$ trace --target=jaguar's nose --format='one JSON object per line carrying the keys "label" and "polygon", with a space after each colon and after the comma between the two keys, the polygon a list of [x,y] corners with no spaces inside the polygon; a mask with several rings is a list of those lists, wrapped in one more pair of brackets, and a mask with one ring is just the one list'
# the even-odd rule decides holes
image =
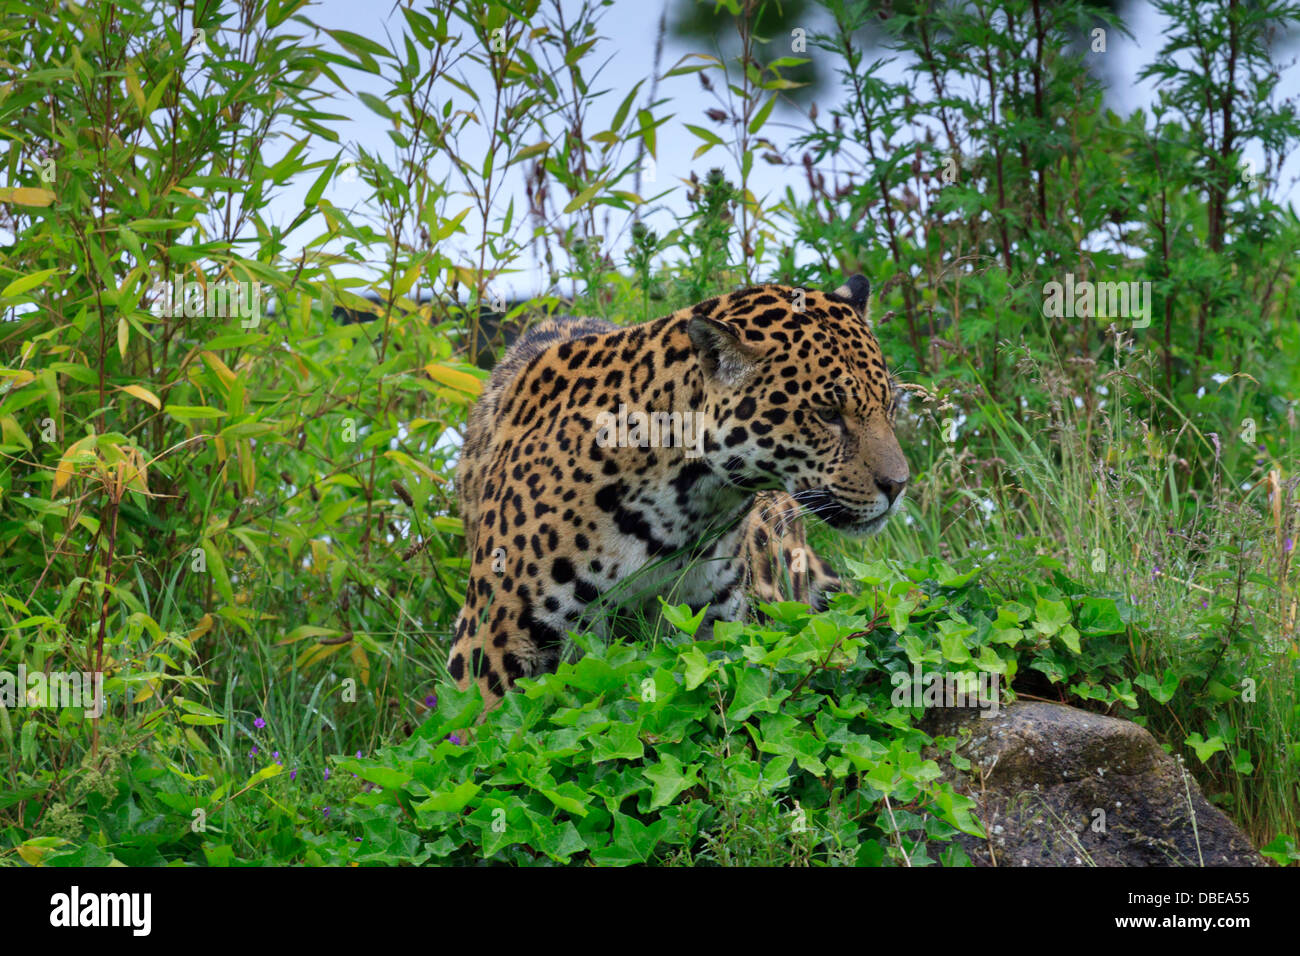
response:
{"label": "jaguar's nose", "polygon": [[876,485],[886,496],[891,506],[903,491],[907,483],[907,477],[899,478],[894,478],[878,475],[876,477]]}

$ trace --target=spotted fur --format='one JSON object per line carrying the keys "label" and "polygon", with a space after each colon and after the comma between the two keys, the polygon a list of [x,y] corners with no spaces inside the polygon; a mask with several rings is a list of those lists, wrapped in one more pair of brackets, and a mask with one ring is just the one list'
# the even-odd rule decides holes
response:
{"label": "spotted fur", "polygon": [[833,568],[809,545],[802,518],[803,509],[793,496],[785,492],[759,492],[745,520],[744,541],[742,557],[746,573],[746,592],[752,601],[760,604],[795,600],[819,610],[826,608],[826,595],[840,590],[840,580]]}
{"label": "spotted fur", "polygon": [[[899,506],[909,470],[893,432],[894,389],[867,317],[870,283],[856,275],[832,294],[767,284],[716,297],[650,322],[623,328],[592,319],[550,320],[521,337],[497,366],[470,418],[456,482],[471,560],[469,585],[449,658],[449,673],[464,688],[474,679],[491,706],[520,678],[555,669],[567,632],[587,628],[604,631],[610,606],[653,605],[656,596],[709,609],[705,621],[743,619],[752,603],[790,598],[815,604],[836,582],[833,571],[808,547],[800,516],[810,513],[851,534],[875,533]],[[641,445],[630,427],[621,446],[612,423],[621,409],[681,425],[654,445]]]}

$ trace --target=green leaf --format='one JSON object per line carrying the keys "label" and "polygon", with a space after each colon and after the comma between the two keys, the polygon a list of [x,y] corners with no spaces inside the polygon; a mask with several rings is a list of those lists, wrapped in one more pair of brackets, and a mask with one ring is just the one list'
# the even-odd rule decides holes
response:
{"label": "green leaf", "polygon": [[1121,633],[1125,630],[1125,624],[1121,617],[1115,599],[1106,599],[1089,596],[1083,599],[1079,611],[1079,630],[1086,635],[1105,635]]}
{"label": "green leaf", "polygon": [[716,134],[705,128],[691,124],[684,124],[686,128],[710,145],[717,146],[721,146],[725,145],[724,141]]}
{"label": "green leaf", "polygon": [[740,668],[733,702],[727,713],[728,719],[742,721],[757,712],[775,713],[781,701],[789,697],[789,690],[780,689],[775,696],[772,695],[770,677],[766,670],[755,667]]}
{"label": "green leaf", "polygon": [[941,817],[962,832],[981,839],[986,838],[986,831],[972,813],[977,805],[974,799],[954,792],[949,784],[944,784],[936,795],[935,802]]}
{"label": "green leaf", "polygon": [[640,723],[616,723],[611,724],[601,733],[588,738],[594,751],[592,762],[599,763],[615,759],[626,759],[631,760],[640,759],[644,754],[644,746],[639,737]]}
{"label": "green leaf", "polygon": [[215,588],[228,605],[234,605],[234,595],[226,568],[220,551],[210,539],[204,539],[201,546],[205,556],[207,570],[212,575]]}
{"label": "green leaf", "polygon": [[762,127],[764,126],[772,111],[777,99],[776,94],[773,94],[754,116],[751,121],[748,127],[748,132],[752,135],[757,134]]}
{"label": "green leaf", "polygon": [[1244,776],[1248,776],[1254,773],[1255,768],[1249,752],[1243,748],[1239,748],[1235,757],[1233,764],[1234,771]]}
{"label": "green leaf", "polygon": [[696,635],[707,611],[708,605],[701,607],[699,611],[692,615],[690,606],[685,604],[677,606],[670,605],[661,596],[659,600],[661,605],[661,611],[667,621],[691,637]]}
{"label": "green leaf", "polygon": [[608,847],[593,851],[591,855],[593,862],[602,865],[626,865],[646,863],[667,826],[667,821],[660,819],[649,825],[643,824],[631,816],[615,812],[613,816],[613,843]]}
{"label": "green leaf", "polygon": [[638,120],[640,134],[650,156],[657,158],[656,145],[656,131],[659,124],[649,111],[643,109],[638,111]]}
{"label": "green leaf", "polygon": [[717,663],[709,660],[702,650],[697,645],[691,645],[681,654],[679,659],[685,664],[685,690],[690,691],[695,689],[702,684],[717,668]]}
{"label": "green leaf", "polygon": [[549,800],[559,809],[579,817],[585,817],[590,812],[588,806],[592,798],[575,783],[571,781],[566,781],[556,788],[539,788],[539,792]]}
{"label": "green leaf", "polygon": [[1048,636],[1054,635],[1065,626],[1071,623],[1072,617],[1069,609],[1065,603],[1040,597],[1037,601],[1035,621],[1033,627],[1041,633]]}
{"label": "green leaf", "polygon": [[1291,837],[1284,834],[1280,834],[1268,844],[1260,849],[1261,853],[1269,857],[1280,866],[1285,866],[1291,863],[1300,862],[1300,852],[1297,848],[1296,841]]}
{"label": "green leaf", "polygon": [[682,762],[670,754],[664,754],[661,761],[646,768],[642,773],[652,786],[650,809],[656,809],[670,804],[681,792],[698,783],[699,765],[684,766]]}
{"label": "green leaf", "polygon": [[166,405],[163,410],[172,417],[183,422],[194,420],[227,417],[227,412],[208,406],[190,406]]}
{"label": "green leaf", "polygon": [[940,645],[944,659],[954,663],[961,663],[971,660],[971,655],[960,632],[953,632],[940,634]]}
{"label": "green leaf", "polygon": [[637,82],[625,97],[616,111],[610,126],[610,130],[616,133],[621,130],[634,100],[640,88],[644,82],[644,79]]}
{"label": "green leaf", "polygon": [[378,115],[388,120],[393,121],[398,119],[397,115],[387,104],[384,100],[373,94],[363,91],[357,91],[356,95],[374,112]]}
{"label": "green leaf", "polygon": [[1167,704],[1173,697],[1179,685],[1179,678],[1176,672],[1171,668],[1167,668],[1164,673],[1162,681],[1158,681],[1152,675],[1142,674],[1134,678],[1134,683],[1148,692],[1158,703]]}
{"label": "green leaf", "polygon": [[326,163],[322,172],[313,183],[309,189],[304,199],[304,208],[312,208],[316,206],[335,173],[338,165],[338,158]]}
{"label": "green leaf", "polygon": [[573,212],[588,204],[600,191],[606,184],[606,180],[601,179],[590,185],[575,196],[563,209],[563,213],[568,214]]}
{"label": "green leaf", "polygon": [[184,723],[197,725],[208,726],[221,725],[226,723],[225,718],[220,717],[191,714],[185,714],[180,717],[180,721]]}
{"label": "green leaf", "polygon": [[[482,787],[472,780],[466,780],[447,792],[433,795],[415,806],[416,813],[435,812],[461,812],[480,791]],[[384,783],[365,773],[361,773],[362,778],[376,781],[382,786],[399,787],[409,780],[409,776],[398,774],[391,778],[394,782]],[[379,768],[367,768],[371,771]]]}
{"label": "green leaf", "polygon": [[342,46],[349,51],[362,56],[366,54],[393,59],[393,53],[386,47],[364,36],[352,32],[339,29],[325,30]]}
{"label": "green leaf", "polygon": [[1077,656],[1081,653],[1080,637],[1079,633],[1072,624],[1067,623],[1061,629],[1056,636],[1060,638],[1065,645]]}
{"label": "green leaf", "polygon": [[0,293],[0,298],[9,298],[18,296],[41,285],[49,278],[61,272],[57,267],[52,269],[41,270],[18,278],[10,282]]}
{"label": "green leaf", "polygon": [[1206,741],[1199,732],[1187,737],[1184,743],[1194,749],[1199,760],[1204,764],[1217,752],[1226,751],[1226,746],[1222,738],[1216,735]]}

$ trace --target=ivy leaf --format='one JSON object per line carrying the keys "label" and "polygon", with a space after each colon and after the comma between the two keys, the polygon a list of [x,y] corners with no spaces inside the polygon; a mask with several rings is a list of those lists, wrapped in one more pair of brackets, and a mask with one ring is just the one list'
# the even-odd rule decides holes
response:
{"label": "ivy leaf", "polygon": [[[449,812],[460,813],[481,790],[481,786],[472,780],[466,780],[448,792],[433,795],[414,807],[416,813],[435,812]],[[370,775],[376,768],[367,768],[366,772],[359,774],[365,779],[376,780]],[[401,783],[391,783],[387,784],[377,780],[383,786],[397,786]]]}
{"label": "ivy leaf", "polygon": [[716,662],[710,661],[701,649],[695,645],[691,645],[679,658],[685,665],[685,689],[690,692],[700,686],[717,668]]}
{"label": "ivy leaf", "polygon": [[589,812],[587,806],[591,801],[591,796],[575,783],[571,781],[566,781],[555,788],[542,788],[538,791],[555,805],[559,809],[579,817],[585,817]]}
{"label": "ivy leaf", "polygon": [[1084,597],[1079,610],[1079,630],[1085,635],[1105,635],[1121,633],[1125,630],[1125,624],[1114,599],[1092,597]]}
{"label": "ivy leaf", "polygon": [[1199,760],[1204,764],[1216,753],[1227,749],[1225,744],[1221,737],[1216,735],[1206,741],[1199,732],[1187,737],[1184,743],[1194,749]]}
{"label": "ivy leaf", "polygon": [[637,760],[644,756],[644,745],[639,738],[640,722],[632,723],[615,722],[608,725],[601,734],[589,737],[594,752],[592,763],[599,763],[615,759]]}
{"label": "ivy leaf", "polygon": [[629,816],[615,811],[613,815],[613,840],[611,846],[591,852],[592,861],[602,865],[625,865],[643,863],[647,861],[668,824],[666,820],[658,820],[648,826]]}
{"label": "ivy leaf", "polygon": [[693,764],[686,766],[675,756],[665,753],[660,762],[646,768],[642,773],[652,786],[650,810],[669,805],[681,792],[698,783],[699,765]]}
{"label": "ivy leaf", "polygon": [[708,606],[701,607],[697,613],[692,614],[690,606],[685,604],[676,606],[669,604],[660,596],[661,611],[664,617],[673,625],[693,638],[702,624]]}
{"label": "ivy leaf", "polygon": [[750,667],[741,669],[737,681],[737,687],[733,702],[727,713],[729,719],[740,721],[746,719],[756,712],[776,713],[781,701],[789,696],[789,690],[781,689],[774,698],[771,694],[770,677],[765,670]]}
{"label": "ivy leaf", "polygon": [[528,816],[533,824],[534,845],[557,863],[567,864],[572,855],[584,850],[588,847],[571,821],[566,820],[558,822],[548,820],[539,814],[529,812]]}
{"label": "ivy leaf", "polygon": [[962,663],[970,660],[971,656],[960,631],[950,631],[940,635],[940,645],[944,659],[954,663]]}
{"label": "ivy leaf", "polygon": [[1166,704],[1171,700],[1179,685],[1179,678],[1172,668],[1167,668],[1164,673],[1162,681],[1158,681],[1152,675],[1142,674],[1134,678],[1134,683],[1148,692],[1158,703]]}
{"label": "ivy leaf", "polygon": [[1053,636],[1064,627],[1071,623],[1071,612],[1064,602],[1047,599],[1040,597],[1037,601],[1034,627],[1038,632],[1047,636]]}
{"label": "ivy leaf", "polygon": [[1066,623],[1060,630],[1057,635],[1072,653],[1076,655],[1081,654],[1080,634],[1072,624]]}
{"label": "ivy leaf", "polygon": [[1300,861],[1300,852],[1297,848],[1296,841],[1291,837],[1280,834],[1268,844],[1260,849],[1261,853],[1269,857],[1280,866],[1285,866],[1289,863]]}
{"label": "ivy leaf", "polygon": [[1239,748],[1236,755],[1233,763],[1233,767],[1236,772],[1243,775],[1248,776],[1254,773],[1254,764],[1248,751],[1243,748]]}
{"label": "ivy leaf", "polygon": [[962,832],[982,839],[986,837],[986,831],[972,813],[976,806],[975,801],[971,798],[954,792],[949,784],[944,784],[936,795],[935,801],[940,817]]}

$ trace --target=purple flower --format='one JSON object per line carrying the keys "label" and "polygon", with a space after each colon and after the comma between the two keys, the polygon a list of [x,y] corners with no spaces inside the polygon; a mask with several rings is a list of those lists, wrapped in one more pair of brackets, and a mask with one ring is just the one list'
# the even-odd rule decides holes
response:
{"label": "purple flower", "polygon": [[1283,546],[1284,551],[1289,553],[1293,550],[1294,546],[1294,540],[1290,537],[1286,537],[1288,538],[1284,539]]}
{"label": "purple flower", "polygon": [[362,842],[362,838],[358,837],[356,838],[354,838],[354,842]]}
{"label": "purple flower", "polygon": [[325,768],[324,773],[324,781],[328,781],[330,777],[330,772],[329,768]]}
{"label": "purple flower", "polygon": [[451,734],[445,738],[454,744],[459,745],[463,744],[461,738],[456,734]]}
{"label": "purple flower", "polygon": [[437,704],[437,697],[433,694],[425,696],[424,703],[428,709],[434,709]]}
{"label": "purple flower", "polygon": [[361,750],[356,751],[356,758],[360,759],[363,755]]}
{"label": "purple flower", "polygon": [[1202,600],[1201,605],[1203,609],[1208,609],[1208,603],[1206,600]]}
{"label": "purple flower", "polygon": [[259,729],[264,729],[266,725],[266,722],[263,718],[259,717],[254,720],[254,724],[255,728]]}
{"label": "purple flower", "polygon": [[326,806],[322,810],[323,817],[328,818],[330,814],[330,807]]}
{"label": "purple flower", "polygon": [[259,749],[255,744],[250,751],[249,756],[254,756],[259,753]]}
{"label": "purple flower", "polygon": [[296,775],[297,771],[295,769],[290,772],[290,781],[296,781]]}

